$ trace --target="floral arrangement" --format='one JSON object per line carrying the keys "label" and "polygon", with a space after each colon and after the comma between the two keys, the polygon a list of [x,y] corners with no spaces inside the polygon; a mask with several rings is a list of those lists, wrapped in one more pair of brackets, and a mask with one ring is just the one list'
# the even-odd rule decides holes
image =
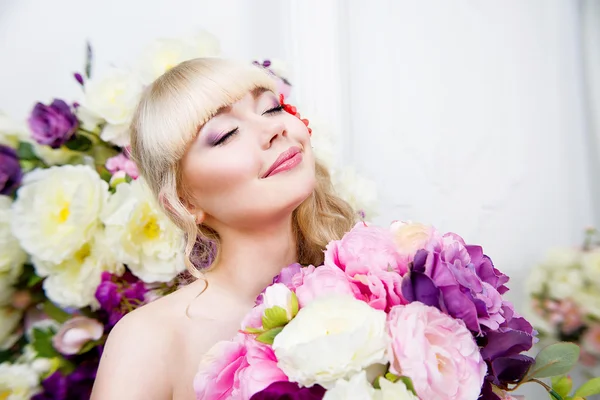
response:
{"label": "floral arrangement", "polygon": [[[82,89],[82,97],[72,104],[56,98],[48,104],[37,103],[26,123],[17,123],[5,116],[0,116],[0,399],[16,400],[89,399],[103,345],[110,330],[125,314],[146,303],[172,292],[186,282],[183,259],[183,233],[162,213],[145,185],[139,180],[136,166],[129,156],[128,124],[144,87],[169,68],[187,59],[220,55],[219,41],[206,31],[195,36],[179,39],[163,39],[152,42],[143,53],[138,65],[129,69],[112,68],[102,75],[92,76],[92,49],[88,46],[85,71],[73,76]],[[342,169],[335,169],[326,135],[312,123],[318,158],[324,157],[331,168],[338,189],[358,209],[372,214],[374,202],[373,185],[360,177],[360,188],[344,187],[345,179],[355,173]],[[288,94],[292,87],[275,62],[265,61],[260,64],[271,71],[282,93]]]}
{"label": "floral arrangement", "polygon": [[[515,399],[508,394],[527,382],[536,382],[542,385],[554,399],[579,399],[600,392],[600,378],[582,385],[570,398],[571,384],[566,374],[578,360],[579,349],[575,344],[565,342],[552,345],[542,350],[535,359],[525,354],[536,340],[536,333],[530,323],[516,312],[511,304],[501,296],[507,291],[508,277],[495,268],[480,246],[467,245],[461,237],[452,233],[441,234],[432,227],[415,223],[394,222],[388,230],[361,222],[340,240],[331,242],[326,248],[324,265],[318,267],[294,265],[285,268],[257,299],[257,304],[243,321],[238,335],[232,340],[217,343],[204,358],[194,382],[197,399],[249,399],[254,400],[285,399],[385,399],[424,400]],[[540,380],[549,377],[553,380],[548,384]]]}
{"label": "floral arrangement", "polygon": [[588,367],[598,366],[600,359],[600,250],[599,231],[591,228],[586,231],[584,243],[581,247],[558,249],[551,250],[540,264],[534,266],[528,279],[527,290],[532,302],[532,319],[540,333],[540,337],[549,341],[566,340],[578,343],[581,348],[581,363]]}

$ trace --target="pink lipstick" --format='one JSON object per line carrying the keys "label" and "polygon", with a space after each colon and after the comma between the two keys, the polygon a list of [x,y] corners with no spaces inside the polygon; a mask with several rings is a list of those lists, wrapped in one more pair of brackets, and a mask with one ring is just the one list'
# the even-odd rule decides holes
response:
{"label": "pink lipstick", "polygon": [[301,149],[296,146],[292,146],[287,150],[282,153],[269,168],[263,176],[265,178],[291,169],[298,165],[302,160],[302,156]]}

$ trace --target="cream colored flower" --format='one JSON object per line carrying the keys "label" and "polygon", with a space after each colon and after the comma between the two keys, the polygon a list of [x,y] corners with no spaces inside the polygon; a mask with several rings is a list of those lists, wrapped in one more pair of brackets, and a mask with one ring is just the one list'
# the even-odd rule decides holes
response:
{"label": "cream colored flower", "polygon": [[93,114],[105,120],[108,124],[104,129],[101,135],[103,139],[118,145],[123,146],[129,143],[128,129],[122,129],[129,124],[139,100],[143,89],[143,85],[138,76],[126,71],[114,68],[109,70],[102,76],[93,79],[86,83],[85,90],[85,98],[82,106],[85,110],[79,111],[89,114]]}
{"label": "cream colored flower", "polygon": [[108,195],[108,186],[91,167],[80,165],[76,166],[66,165],[42,170],[35,170],[25,176],[22,187],[18,190],[18,196],[12,207],[14,213],[11,222],[11,229],[25,250],[39,261],[58,264],[70,258],[95,235],[100,226],[99,215],[106,202]]}
{"label": "cream colored flower", "polygon": [[332,388],[325,393],[323,400],[370,400],[375,398],[375,390],[372,385],[368,382],[365,371],[361,371],[349,379],[339,379]]}
{"label": "cream colored flower", "polygon": [[405,384],[400,380],[394,383],[382,378],[379,382],[381,389],[376,391],[374,399],[379,400],[419,400],[419,398],[409,391]]}
{"label": "cream colored flower", "polygon": [[48,165],[57,165],[73,163],[79,162],[81,158],[81,153],[74,151],[69,149],[65,146],[55,149],[48,146],[40,145],[36,143],[32,143],[34,154],[38,157]]}
{"label": "cream colored flower", "polygon": [[218,40],[212,35],[207,32],[199,32],[198,34],[190,37],[180,38],[164,38],[155,40],[144,49],[141,56],[139,64],[139,72],[142,80],[145,84],[149,84],[165,72],[182,62],[190,59],[202,57],[211,57],[219,55],[220,51]]}
{"label": "cream colored flower", "polygon": [[582,314],[591,316],[595,319],[600,319],[600,297],[598,293],[597,289],[589,288],[580,290],[574,291],[572,297],[575,302],[579,305]]}
{"label": "cream colored flower", "polygon": [[108,206],[102,216],[111,249],[119,262],[126,264],[135,275],[145,282],[167,282],[185,269],[183,258],[183,232],[173,224],[165,214],[159,208],[146,184],[139,179],[128,184],[124,183],[118,185],[115,192],[108,201]]}
{"label": "cream colored flower", "polygon": [[373,309],[366,303],[347,295],[337,295],[335,296],[317,298],[300,310],[296,317],[274,338],[273,349],[278,361],[278,366],[292,381],[304,386],[311,386],[317,384],[329,389],[335,386],[339,379],[348,379],[370,366],[387,363],[384,350],[388,344],[388,337],[385,331],[386,315],[383,311]]}
{"label": "cream colored flower", "polygon": [[26,364],[18,364],[2,363],[0,366],[0,399],[5,400],[30,400],[39,390],[39,377],[35,370]]}
{"label": "cream colored flower", "polygon": [[48,298],[60,306],[82,308],[88,306],[95,308],[99,305],[95,297],[95,292],[101,281],[101,273],[106,271],[120,275],[123,271],[123,266],[117,262],[113,255],[112,249],[108,244],[107,236],[102,232],[98,232],[90,242],[86,243],[71,257],[58,264],[43,261],[33,258],[38,275],[46,277],[42,286]]}
{"label": "cream colored flower", "polygon": [[23,314],[19,311],[9,307],[0,307],[0,351],[10,347],[14,341],[13,336]]}
{"label": "cream colored flower", "polygon": [[580,263],[581,253],[578,248],[554,248],[548,251],[542,263],[544,269],[548,271],[552,271],[568,269],[576,266]]}
{"label": "cream colored flower", "polygon": [[1,113],[0,114],[0,144],[8,146],[13,148],[17,148],[20,141],[26,141],[30,137],[30,133],[25,123],[26,122],[18,122],[7,116]]}
{"label": "cream colored flower", "polygon": [[351,205],[354,210],[364,212],[369,219],[377,215],[377,188],[375,182],[360,176],[353,168],[347,167],[340,170],[335,170],[332,176],[333,185],[340,196]]}
{"label": "cream colored flower", "polygon": [[592,281],[596,285],[600,288],[600,250],[595,250],[589,252],[583,253],[582,258],[582,272],[588,280]]}
{"label": "cream colored flower", "polygon": [[584,277],[581,270],[577,268],[570,269],[565,267],[564,269],[560,269],[554,270],[551,274],[551,280],[548,288],[551,297],[558,300],[566,299],[573,296],[578,292],[582,290],[584,283]]}
{"label": "cream colored flower", "polygon": [[[23,266],[27,259],[27,255],[20,245],[18,241],[13,234],[11,228],[10,224],[12,213],[11,207],[13,202],[10,197],[4,196],[0,196],[0,281],[6,282],[7,285],[15,283],[16,279],[22,274]],[[0,297],[2,297],[1,292]]]}

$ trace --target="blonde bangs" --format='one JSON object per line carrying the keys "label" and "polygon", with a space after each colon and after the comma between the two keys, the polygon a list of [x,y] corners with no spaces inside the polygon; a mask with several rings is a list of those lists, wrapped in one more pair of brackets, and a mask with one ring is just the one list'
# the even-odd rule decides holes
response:
{"label": "blonde bangs", "polygon": [[207,122],[220,108],[228,106],[239,100],[250,91],[259,88],[276,91],[274,79],[262,69],[252,64],[214,58],[188,60],[180,64],[159,77],[149,88],[138,108],[138,118],[145,121],[144,134],[136,138],[137,144],[153,153],[167,155],[169,163],[176,163],[181,159],[189,143],[196,137],[201,126]]}

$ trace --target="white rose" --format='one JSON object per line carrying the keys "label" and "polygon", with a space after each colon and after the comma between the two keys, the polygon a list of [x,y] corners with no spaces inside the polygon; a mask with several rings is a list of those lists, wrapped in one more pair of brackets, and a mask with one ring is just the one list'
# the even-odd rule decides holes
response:
{"label": "white rose", "polygon": [[12,345],[14,337],[15,331],[21,319],[22,315],[20,311],[7,307],[2,307],[0,310],[0,350],[6,349]]}
{"label": "white rose", "polygon": [[17,122],[5,115],[0,112],[0,144],[8,146],[12,148],[17,148],[20,141],[25,141],[29,138],[30,134],[28,129],[24,122]]}
{"label": "white rose", "polygon": [[550,274],[540,265],[535,265],[532,269],[529,275],[526,280],[525,285],[527,292],[530,296],[534,294],[540,294],[543,290],[545,285],[549,282],[549,278]]}
{"label": "white rose", "polygon": [[[21,274],[23,269],[23,265],[27,259],[27,255],[21,247],[18,241],[13,234],[10,226],[10,222],[12,218],[12,210],[11,212],[12,201],[10,197],[4,196],[0,196],[0,281],[6,282],[6,284],[13,284]],[[0,297],[2,297],[1,292]]]}
{"label": "white rose", "polygon": [[123,146],[129,143],[129,137],[127,127],[130,122],[141,95],[144,86],[137,76],[126,71],[113,68],[98,78],[94,78],[87,82],[85,88],[85,98],[83,104],[86,113],[90,112],[107,121],[108,125],[103,130],[101,136],[104,140],[110,141],[115,144]]}
{"label": "white rose", "polygon": [[334,174],[333,170],[338,163],[338,157],[336,153],[336,146],[334,145],[335,141],[331,133],[331,128],[329,128],[327,124],[311,117],[309,125],[313,131],[311,138],[311,142],[314,149],[315,157],[329,170]]}
{"label": "white rose", "polygon": [[33,147],[33,151],[37,157],[44,161],[48,165],[57,165],[73,163],[79,162],[81,158],[81,153],[71,150],[64,146],[54,149],[49,146],[40,145],[32,142]]}
{"label": "white rose", "polygon": [[42,285],[48,298],[60,306],[82,308],[88,306],[95,308],[99,306],[95,296],[95,292],[101,281],[102,272],[107,271],[117,274],[123,273],[123,266],[115,261],[112,250],[104,233],[98,232],[92,240],[81,247],[73,256],[58,264],[49,263],[33,258],[35,268],[38,275],[46,277]]}
{"label": "white rose", "polygon": [[400,380],[394,383],[393,383],[383,378],[379,380],[380,387],[381,389],[376,391],[374,399],[379,400],[419,400],[419,398],[409,391],[405,384]]}
{"label": "white rose", "polygon": [[580,263],[581,253],[579,249],[575,248],[555,248],[548,251],[542,263],[544,269],[551,271],[559,270],[563,270],[577,265]]}
{"label": "white rose", "polygon": [[377,188],[375,182],[367,179],[357,174],[353,168],[347,167],[340,170],[336,170],[332,175],[332,181],[334,186],[340,197],[350,204],[354,210],[364,212],[369,219],[377,215]]}
{"label": "white rose", "polygon": [[118,185],[115,192],[108,201],[108,205],[102,217],[110,244],[110,247],[114,253],[117,261],[127,265],[134,275],[146,282],[168,282],[185,269],[183,258],[183,234],[160,209],[147,186],[142,180],[138,179],[128,184],[124,183]]}
{"label": "white rose", "polygon": [[100,226],[99,215],[106,202],[108,195],[108,186],[91,167],[80,165],[76,166],[66,165],[47,169],[35,170],[26,175],[13,206],[13,216],[11,223],[13,233],[27,252],[42,262],[60,263],[70,258],[86,243],[94,236]]}
{"label": "white rose", "polygon": [[265,309],[277,306],[283,308],[286,312],[288,322],[293,316],[293,294],[289,288],[284,284],[280,283],[276,283],[266,288],[263,299],[264,299]]}
{"label": "white rose", "polygon": [[338,380],[332,388],[326,391],[323,400],[367,400],[374,399],[375,393],[376,392],[372,385],[368,382],[365,371],[361,371],[360,373],[356,374],[348,380],[344,379]]}
{"label": "white rose", "polygon": [[33,370],[28,364],[18,364],[2,363],[0,366],[0,398],[4,400],[28,400],[36,394],[39,390],[39,377],[35,370]]}
{"label": "white rose", "polygon": [[555,299],[559,300],[571,297],[583,288],[584,278],[581,270],[577,268],[570,269],[566,267],[563,269],[558,269],[553,271],[552,276],[552,283],[549,287],[550,296]]}
{"label": "white rose", "polygon": [[382,311],[373,309],[366,303],[346,295],[317,298],[300,310],[297,315],[275,338],[273,348],[278,360],[278,365],[291,381],[297,382],[304,386],[319,384],[326,388],[331,388],[337,380],[349,378],[371,365],[386,363],[385,352],[388,340],[385,330],[386,313]]}
{"label": "white rose", "polygon": [[139,63],[139,72],[142,80],[145,84],[149,84],[164,73],[175,66],[184,61],[196,58],[217,56],[220,52],[218,40],[212,35],[206,32],[201,32],[197,35],[186,38],[166,38],[158,39],[149,44],[143,51]]}
{"label": "white rose", "polygon": [[600,298],[596,289],[584,289],[574,292],[572,297],[575,302],[579,305],[581,312],[585,315],[589,315],[596,319],[600,319]]}
{"label": "white rose", "polygon": [[585,277],[591,281],[596,285],[600,286],[600,250],[595,250],[588,252],[584,253],[582,257],[582,266]]}

